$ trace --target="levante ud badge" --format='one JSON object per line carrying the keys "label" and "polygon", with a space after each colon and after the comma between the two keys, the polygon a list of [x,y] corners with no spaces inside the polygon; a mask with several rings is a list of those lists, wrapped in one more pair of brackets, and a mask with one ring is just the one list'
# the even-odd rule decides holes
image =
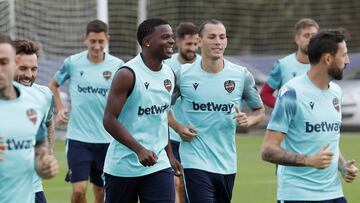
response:
{"label": "levante ud badge", "polygon": [[333,105],[337,112],[340,112],[340,106],[338,98],[334,98],[333,101]]}
{"label": "levante ud badge", "polygon": [[103,74],[103,76],[107,81],[110,77],[111,79],[112,73],[109,71],[104,71]]}
{"label": "levante ud badge", "polygon": [[227,92],[230,93],[235,89],[235,82],[232,80],[228,80],[224,82],[224,87]]}
{"label": "levante ud badge", "polygon": [[172,88],[172,84],[170,80],[169,79],[165,79],[167,80],[164,80],[164,85],[167,91],[170,92]]}
{"label": "levante ud badge", "polygon": [[33,109],[28,109],[26,112],[28,119],[34,124],[36,124],[37,118],[37,112]]}

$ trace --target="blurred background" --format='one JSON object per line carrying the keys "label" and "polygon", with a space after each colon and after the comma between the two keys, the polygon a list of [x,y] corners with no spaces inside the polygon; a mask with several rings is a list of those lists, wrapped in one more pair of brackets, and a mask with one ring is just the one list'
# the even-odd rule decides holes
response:
{"label": "blurred background", "polygon": [[[182,21],[191,21],[198,25],[205,20],[214,18],[222,21],[227,28],[228,44],[226,52],[226,58],[233,62],[247,67],[253,74],[259,89],[261,88],[276,59],[281,58],[297,50],[293,41],[294,31],[294,25],[300,18],[307,17],[315,19],[319,24],[321,29],[334,28],[342,28],[348,30],[350,37],[347,43],[350,59],[350,63],[345,71],[345,79],[339,83],[343,89],[343,124],[342,131],[356,131],[349,133],[342,133],[341,145],[342,152],[346,157],[360,160],[359,148],[357,143],[360,143],[360,10],[360,0],[205,0],[27,0],[0,0],[0,32],[9,34],[14,38],[26,38],[38,42],[42,48],[38,78],[37,83],[47,85],[66,57],[86,49],[83,40],[86,24],[93,19],[101,19],[109,24],[110,42],[108,49],[110,53],[127,61],[138,53],[139,49],[136,39],[136,29],[138,24],[148,17],[160,17],[166,19],[174,29]],[[273,165],[260,160],[259,150],[267,120],[266,120],[254,130],[248,131],[240,128],[239,135],[236,139],[238,154],[238,173],[235,184],[233,196],[233,202],[248,202],[257,203],[276,202],[276,184],[275,169]],[[66,184],[63,179],[67,170],[64,143],[65,127],[57,127],[57,137],[61,139],[56,144],[56,156],[60,164],[60,174],[50,181],[44,181],[44,189],[49,203],[64,202],[69,202],[71,188],[70,184]],[[350,184],[344,184],[344,191],[350,203],[360,203],[360,181]],[[68,86],[62,86],[62,96],[69,106]],[[92,190],[89,186],[88,200],[92,201]],[[267,119],[271,111],[267,109]]]}

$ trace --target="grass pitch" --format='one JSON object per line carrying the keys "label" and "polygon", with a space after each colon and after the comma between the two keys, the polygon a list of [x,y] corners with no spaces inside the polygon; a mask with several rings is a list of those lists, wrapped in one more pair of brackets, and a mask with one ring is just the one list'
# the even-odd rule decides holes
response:
{"label": "grass pitch", "polygon": [[[260,157],[260,147],[262,140],[262,135],[247,135],[245,136],[237,136],[236,140],[238,153],[238,169],[233,194],[233,203],[276,203],[276,186],[275,165],[262,161]],[[64,178],[67,170],[64,141],[56,141],[56,156],[60,164],[60,173],[53,179],[44,181],[43,184],[46,196],[49,203],[70,203],[71,185],[65,182]],[[354,159],[360,162],[360,133],[343,133],[341,139],[340,147],[343,155],[348,159]],[[343,183],[343,187],[345,195],[349,203],[360,203],[360,180],[358,176],[358,180],[351,184]],[[88,198],[88,202],[93,202],[91,185],[89,184],[87,196]],[[360,164],[358,162],[356,167],[360,168]]]}

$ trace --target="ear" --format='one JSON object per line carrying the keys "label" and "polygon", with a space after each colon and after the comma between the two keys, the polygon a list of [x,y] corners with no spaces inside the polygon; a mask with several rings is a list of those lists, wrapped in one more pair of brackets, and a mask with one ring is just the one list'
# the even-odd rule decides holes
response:
{"label": "ear", "polygon": [[149,47],[150,45],[150,39],[147,37],[146,36],[143,40],[143,43],[142,43],[144,47]]}
{"label": "ear", "polygon": [[19,65],[20,64],[21,56],[20,54],[17,54],[15,58],[16,65]]}
{"label": "ear", "polygon": [[200,49],[202,45],[202,41],[201,37],[198,37],[198,46]]}
{"label": "ear", "polygon": [[298,46],[299,44],[300,36],[297,34],[294,36],[294,41]]}
{"label": "ear", "polygon": [[106,37],[109,42],[110,40],[110,35],[108,34],[107,33]]}
{"label": "ear", "polygon": [[329,53],[325,53],[322,58],[323,58],[323,60],[326,65],[330,65],[331,64],[333,60],[333,56]]}
{"label": "ear", "polygon": [[177,38],[176,38],[175,42],[177,47],[181,46],[180,45],[181,40]]}

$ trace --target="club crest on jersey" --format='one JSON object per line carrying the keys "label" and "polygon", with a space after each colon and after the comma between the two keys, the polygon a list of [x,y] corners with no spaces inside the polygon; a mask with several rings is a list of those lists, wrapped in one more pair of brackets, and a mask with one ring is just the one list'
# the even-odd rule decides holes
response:
{"label": "club crest on jersey", "polygon": [[228,80],[224,82],[224,87],[227,92],[230,93],[235,89],[235,82],[232,80]]}
{"label": "club crest on jersey", "polygon": [[27,116],[32,123],[35,124],[36,124],[37,118],[37,112],[33,109],[28,109],[26,112]]}
{"label": "club crest on jersey", "polygon": [[338,98],[335,97],[333,100],[333,105],[337,112],[340,112],[340,106]]}
{"label": "club crest on jersey", "polygon": [[103,76],[107,81],[110,77],[111,79],[112,73],[113,72],[108,71],[104,71],[103,74]]}
{"label": "club crest on jersey", "polygon": [[164,85],[167,91],[170,92],[172,88],[172,85],[170,80],[169,79],[165,79],[167,80],[164,80]]}

